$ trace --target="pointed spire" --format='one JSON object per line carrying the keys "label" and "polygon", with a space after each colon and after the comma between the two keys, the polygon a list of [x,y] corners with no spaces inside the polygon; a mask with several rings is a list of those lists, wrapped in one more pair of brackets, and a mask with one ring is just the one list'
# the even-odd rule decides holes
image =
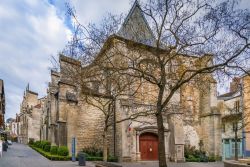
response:
{"label": "pointed spire", "polygon": [[29,84],[28,82],[26,89],[26,91],[29,91]]}
{"label": "pointed spire", "polygon": [[155,38],[151,29],[146,19],[138,1],[139,0],[135,0],[135,1],[120,29],[118,33],[119,36],[138,42],[150,45],[153,45]]}
{"label": "pointed spire", "polygon": [[135,0],[134,5],[138,5],[136,6],[140,7],[138,0]]}

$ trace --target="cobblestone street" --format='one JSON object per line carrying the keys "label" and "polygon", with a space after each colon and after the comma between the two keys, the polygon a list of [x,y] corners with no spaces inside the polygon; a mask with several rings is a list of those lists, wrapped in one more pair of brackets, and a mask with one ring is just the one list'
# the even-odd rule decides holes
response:
{"label": "cobblestone street", "polygon": [[[73,167],[78,166],[78,162],[64,161],[51,161],[45,158],[35,151],[26,145],[15,143],[13,145],[9,147],[8,151],[4,153],[2,158],[0,158],[0,167]],[[168,167],[223,167],[223,162],[218,162],[220,163],[168,163]],[[122,163],[122,167],[156,167],[158,166],[158,162],[140,162],[136,163]],[[87,167],[94,167],[94,164],[90,162],[87,162]]]}

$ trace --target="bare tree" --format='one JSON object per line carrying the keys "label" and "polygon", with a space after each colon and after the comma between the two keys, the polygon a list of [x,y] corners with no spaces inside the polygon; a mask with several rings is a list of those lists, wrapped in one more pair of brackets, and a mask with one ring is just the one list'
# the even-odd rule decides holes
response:
{"label": "bare tree", "polygon": [[[142,83],[137,83],[137,79],[131,77],[126,75],[121,75],[118,69],[111,63],[115,61],[110,61],[115,55],[110,53],[102,52],[102,48],[109,47],[105,43],[109,36],[117,31],[119,25],[122,20],[122,15],[116,16],[109,14],[104,18],[101,25],[90,24],[86,27],[79,23],[73,9],[68,5],[68,12],[75,20],[76,24],[72,39],[65,48],[62,53],[81,61],[81,67],[77,66],[73,67],[64,68],[64,74],[80,87],[80,97],[89,105],[99,110],[104,115],[103,124],[103,160],[107,162],[108,154],[108,131],[111,125],[117,126],[115,124],[128,120],[133,120],[154,114],[151,108],[141,111],[128,114],[127,116],[117,120],[114,112],[115,102],[117,97],[128,95],[131,97],[137,95]],[[136,89],[132,90],[129,89],[136,83]],[[103,54],[103,56],[98,57],[99,54]]]}
{"label": "bare tree", "polygon": [[[95,60],[103,48],[110,47],[104,44],[111,42],[112,51],[105,52],[105,60],[120,75],[145,81],[154,88],[154,98],[152,101],[156,109],[155,114],[158,128],[159,148],[159,167],[167,167],[166,161],[164,137],[164,122],[163,115],[172,112],[170,108],[174,95],[186,84],[199,84],[206,88],[213,79],[215,73],[220,78],[227,76],[234,75],[246,72],[248,67],[249,54],[250,16],[249,11],[245,10],[239,10],[237,7],[237,2],[233,0],[224,1],[220,3],[216,3],[212,0],[165,0],[155,1],[149,0],[139,7],[149,21],[149,25],[152,30],[152,39],[143,41],[139,32],[143,32],[145,27],[138,26],[133,30],[134,34],[121,37],[116,35],[109,36],[117,31],[119,21],[110,16],[104,25],[98,26],[94,25],[84,26],[77,22],[77,31],[80,27],[80,31],[73,40],[72,50],[76,48],[81,50],[76,51],[77,57],[87,64],[91,62],[95,64]],[[69,9],[69,13],[77,20],[73,11]],[[113,59],[118,56],[121,62],[119,63]],[[72,57],[75,53],[76,52],[72,52]]]}

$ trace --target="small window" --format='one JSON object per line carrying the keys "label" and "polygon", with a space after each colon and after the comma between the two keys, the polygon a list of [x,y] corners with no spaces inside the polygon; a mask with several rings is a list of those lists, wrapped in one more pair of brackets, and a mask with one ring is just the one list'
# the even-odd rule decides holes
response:
{"label": "small window", "polygon": [[[233,141],[232,146],[232,153],[234,156],[236,148],[235,147],[235,143]],[[240,153],[240,144],[238,142],[237,147],[237,151],[239,155]],[[234,138],[233,140],[235,141]]]}

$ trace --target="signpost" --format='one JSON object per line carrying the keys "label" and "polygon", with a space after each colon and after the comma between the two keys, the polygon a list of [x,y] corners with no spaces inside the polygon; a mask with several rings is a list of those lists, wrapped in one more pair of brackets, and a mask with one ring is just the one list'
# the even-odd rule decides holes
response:
{"label": "signpost", "polygon": [[76,160],[75,150],[76,144],[76,140],[74,136],[72,139],[72,150],[71,148],[72,154],[72,162],[75,162]]}

